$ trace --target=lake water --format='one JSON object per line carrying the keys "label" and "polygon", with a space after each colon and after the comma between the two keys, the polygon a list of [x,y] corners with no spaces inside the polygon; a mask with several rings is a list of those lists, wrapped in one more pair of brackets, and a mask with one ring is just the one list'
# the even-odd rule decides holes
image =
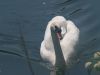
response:
{"label": "lake water", "polygon": [[[26,60],[25,55],[27,55],[27,51],[25,50],[24,49],[23,44],[21,40],[21,35],[20,30],[21,30],[24,37],[26,48],[28,51],[30,58],[32,58],[35,60],[40,60],[41,58],[39,52],[40,45],[42,40],[43,40],[45,29],[48,22],[53,17],[57,15],[61,15],[68,19],[72,20],[77,26],[80,30],[80,39],[78,47],[77,45],[78,58],[80,61],[80,63],[75,65],[69,72],[69,75],[88,75],[87,71],[84,67],[84,63],[88,57],[89,58],[93,53],[94,52],[100,50],[100,20],[100,8],[99,10],[100,5],[100,1],[98,0],[54,0],[0,0],[0,75],[32,75],[32,71],[34,70],[35,75],[49,75],[49,70],[35,62],[30,64],[32,69],[29,68],[29,65]],[[100,73],[100,72],[98,73],[92,72],[92,75],[99,75]]]}

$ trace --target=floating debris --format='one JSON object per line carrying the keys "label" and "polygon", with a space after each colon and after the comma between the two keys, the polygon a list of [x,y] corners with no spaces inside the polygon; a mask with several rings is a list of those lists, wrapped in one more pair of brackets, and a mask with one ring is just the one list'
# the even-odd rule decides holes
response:
{"label": "floating debris", "polygon": [[46,5],[46,2],[42,2],[43,5]]}
{"label": "floating debris", "polygon": [[56,4],[56,5],[65,4],[71,2],[73,0],[65,0],[65,1],[57,3]]}
{"label": "floating debris", "polygon": [[68,16],[68,18],[74,14],[84,9],[80,8],[78,9],[77,9],[71,12]]}

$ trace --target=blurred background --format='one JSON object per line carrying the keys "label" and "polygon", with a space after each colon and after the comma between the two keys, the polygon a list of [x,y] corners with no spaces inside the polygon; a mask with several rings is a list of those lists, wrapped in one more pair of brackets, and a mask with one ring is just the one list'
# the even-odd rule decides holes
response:
{"label": "blurred background", "polygon": [[[100,5],[100,1],[98,0],[0,0],[0,75],[49,75],[50,70],[45,67],[39,63],[41,60],[40,54],[39,52],[41,43],[43,39],[45,30],[47,25],[48,21],[55,16],[60,15],[64,16],[67,19],[69,19],[73,21],[77,26],[80,30],[80,33],[79,44],[76,49],[78,53],[78,55],[77,59],[79,59],[79,63],[74,65],[69,71],[69,74],[67,75],[88,75],[88,73],[86,69],[84,68],[84,64],[86,61],[94,52],[99,51],[100,51],[100,8],[99,10]],[[100,73],[100,72],[92,72],[92,75],[99,75]],[[33,61],[34,59],[34,62],[30,62],[30,57]]]}

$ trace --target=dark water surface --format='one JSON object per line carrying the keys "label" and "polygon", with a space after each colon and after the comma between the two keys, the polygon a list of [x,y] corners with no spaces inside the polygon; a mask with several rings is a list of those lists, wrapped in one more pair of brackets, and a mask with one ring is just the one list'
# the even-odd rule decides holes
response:
{"label": "dark water surface", "polygon": [[[28,51],[30,57],[34,59],[39,60],[41,59],[39,52],[40,45],[43,38],[46,26],[49,20],[53,17],[57,15],[62,15],[68,19],[72,20],[78,27],[80,30],[80,41],[78,46],[76,50],[77,50],[79,55],[80,63],[75,65],[69,72],[69,75],[88,75],[87,72],[87,71],[84,67],[84,63],[88,57],[96,51],[100,50],[100,8],[99,10],[100,5],[100,1],[98,0],[0,0],[0,75],[32,75],[30,69],[28,65],[27,60],[25,60],[25,51],[21,43],[21,37],[20,28],[22,31],[22,33],[24,37],[26,47]],[[45,68],[37,63],[33,63],[32,65],[31,63],[33,70],[34,68],[35,75],[49,75],[49,70]],[[99,75],[100,73],[96,74],[97,73],[93,72],[92,75]]]}

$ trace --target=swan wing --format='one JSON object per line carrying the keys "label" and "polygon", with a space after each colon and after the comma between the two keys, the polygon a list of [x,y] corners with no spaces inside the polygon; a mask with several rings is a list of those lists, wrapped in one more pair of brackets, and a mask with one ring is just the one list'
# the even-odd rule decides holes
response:
{"label": "swan wing", "polygon": [[64,58],[67,64],[68,61],[69,63],[69,57],[73,55],[72,54],[76,51],[74,49],[76,44],[78,43],[79,35],[79,30],[76,26],[72,21],[69,20],[65,22],[67,22],[67,31],[64,37],[61,41],[60,43],[64,57]]}
{"label": "swan wing", "polygon": [[[44,60],[49,62],[53,64],[54,66],[55,62],[55,54],[54,50],[50,50],[50,48],[47,48],[45,42],[46,41],[42,41],[40,50],[40,54],[41,56]],[[48,44],[49,44],[49,43],[48,42]],[[53,49],[53,48],[52,47],[52,49]]]}

